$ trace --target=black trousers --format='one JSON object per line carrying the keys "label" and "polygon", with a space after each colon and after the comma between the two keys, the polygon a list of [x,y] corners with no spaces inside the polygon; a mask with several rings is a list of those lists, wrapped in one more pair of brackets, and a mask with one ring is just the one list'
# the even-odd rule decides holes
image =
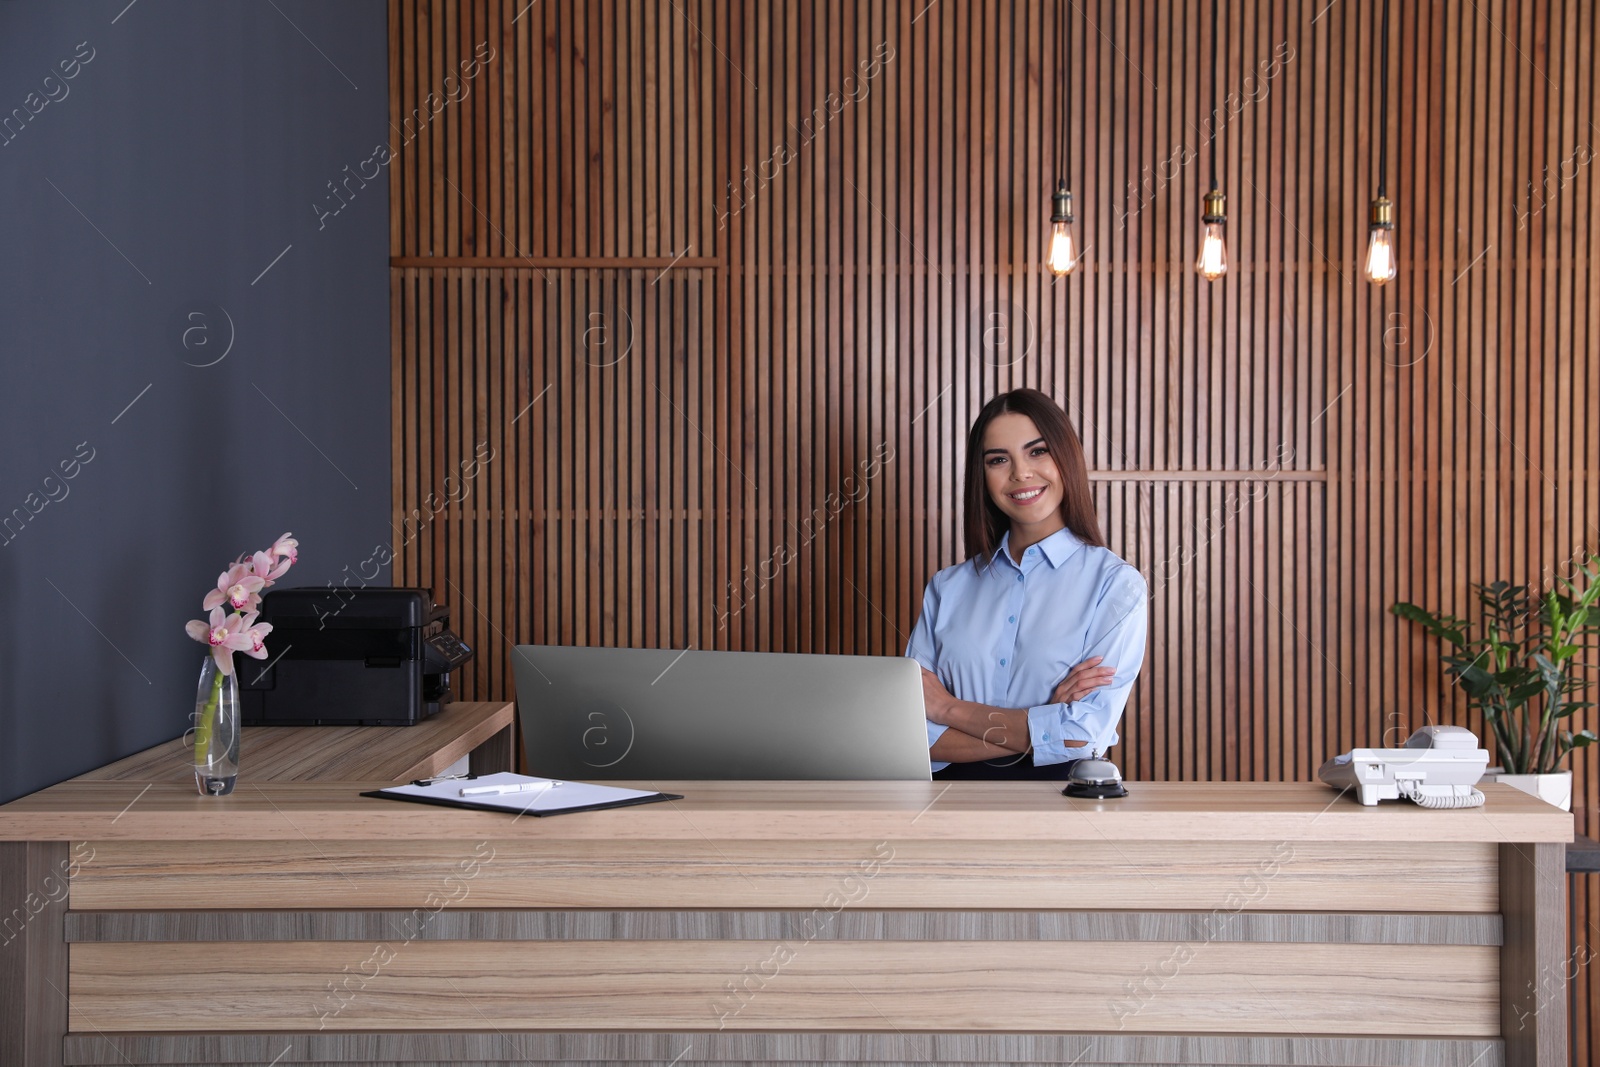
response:
{"label": "black trousers", "polygon": [[1031,753],[1004,756],[992,760],[967,763],[953,763],[932,775],[934,780],[1034,780],[1065,781],[1074,762],[1070,761],[1042,766],[1034,766]]}

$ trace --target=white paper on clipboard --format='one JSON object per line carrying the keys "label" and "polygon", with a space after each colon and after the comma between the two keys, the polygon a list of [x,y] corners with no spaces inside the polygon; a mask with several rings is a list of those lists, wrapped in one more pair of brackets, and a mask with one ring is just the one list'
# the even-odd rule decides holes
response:
{"label": "white paper on clipboard", "polygon": [[[362,795],[419,801],[485,810],[497,810],[517,814],[539,815],[646,801],[650,799],[680,799],[675,795],[649,791],[500,772],[471,778],[455,778],[435,780],[426,785],[408,784],[390,787]],[[558,785],[536,792],[461,796],[461,789],[500,785],[510,785],[559,780]]]}

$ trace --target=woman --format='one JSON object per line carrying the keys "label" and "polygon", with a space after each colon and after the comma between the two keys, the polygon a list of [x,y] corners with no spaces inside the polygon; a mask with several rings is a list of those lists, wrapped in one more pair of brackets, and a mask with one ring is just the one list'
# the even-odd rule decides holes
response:
{"label": "woman", "polygon": [[1143,659],[1147,627],[1147,588],[1141,574],[1106,548],[1098,524],[1080,442],[1063,409],[1038,390],[1019,389],[994,397],[981,410],[968,437],[965,513],[966,562],[944,569],[927,584],[921,616],[905,653],[922,664],[931,761],[940,778],[1064,778],[1070,761],[1102,753],[1118,741],[1116,726]]}

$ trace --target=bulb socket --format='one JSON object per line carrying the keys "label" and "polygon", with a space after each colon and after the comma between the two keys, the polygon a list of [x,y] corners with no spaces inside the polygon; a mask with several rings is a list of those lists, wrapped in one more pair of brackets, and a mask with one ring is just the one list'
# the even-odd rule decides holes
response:
{"label": "bulb socket", "polygon": [[1058,185],[1051,198],[1052,212],[1050,218],[1051,223],[1070,223],[1074,222],[1072,193],[1067,189],[1064,179],[1058,179]]}
{"label": "bulb socket", "polygon": [[1390,230],[1394,229],[1393,208],[1392,203],[1387,197],[1380,195],[1371,202],[1371,227],[1376,228]]}
{"label": "bulb socket", "polygon": [[1204,197],[1204,211],[1202,220],[1205,224],[1224,223],[1226,219],[1224,193],[1213,187]]}

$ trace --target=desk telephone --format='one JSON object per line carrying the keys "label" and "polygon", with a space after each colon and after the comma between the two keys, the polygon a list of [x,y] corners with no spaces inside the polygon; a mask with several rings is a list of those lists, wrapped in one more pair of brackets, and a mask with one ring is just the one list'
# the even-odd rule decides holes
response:
{"label": "desk telephone", "polygon": [[1475,786],[1487,768],[1489,756],[1471,731],[1460,726],[1430,725],[1417,730],[1400,749],[1357,749],[1326,761],[1318,773],[1322,781],[1335,788],[1355,790],[1362,805],[1375,805],[1378,800],[1404,797],[1429,808],[1467,808],[1481,806],[1486,798]]}

